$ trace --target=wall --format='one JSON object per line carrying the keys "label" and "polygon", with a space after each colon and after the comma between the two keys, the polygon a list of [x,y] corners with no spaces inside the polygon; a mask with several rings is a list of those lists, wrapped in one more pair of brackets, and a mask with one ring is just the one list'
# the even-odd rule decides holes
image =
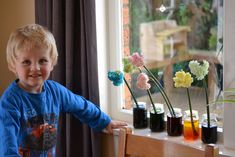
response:
{"label": "wall", "polygon": [[[235,43],[234,45],[235,37],[235,28],[234,30],[235,24],[235,19],[233,15],[235,5],[235,1],[233,0],[224,0],[225,5],[224,18],[226,22],[225,21],[224,30],[224,81],[224,88],[235,88],[235,80],[234,65],[233,65],[235,58],[234,52],[235,48]],[[235,149],[235,145],[234,140],[235,142],[235,136],[234,131],[235,133],[235,128],[232,124],[234,119],[235,111],[235,107],[234,103],[230,103],[226,104],[225,102],[224,107],[224,122],[223,126],[224,132],[224,145],[229,148]]]}
{"label": "wall", "polygon": [[15,76],[8,70],[7,65],[5,51],[6,53],[6,46],[10,33],[14,30],[20,26],[30,23],[35,23],[35,21],[34,0],[0,0],[0,17],[1,21],[0,30],[0,95],[3,95],[2,94],[9,84],[11,82],[15,79]]}

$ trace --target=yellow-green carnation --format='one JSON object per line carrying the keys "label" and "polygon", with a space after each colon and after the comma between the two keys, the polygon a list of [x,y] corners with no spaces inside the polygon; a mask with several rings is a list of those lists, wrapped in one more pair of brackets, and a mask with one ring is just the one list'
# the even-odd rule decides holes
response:
{"label": "yellow-green carnation", "polygon": [[203,62],[201,65],[198,61],[194,60],[189,62],[189,66],[191,73],[195,75],[197,80],[203,80],[206,75],[208,74],[209,64],[206,60],[203,60]]}

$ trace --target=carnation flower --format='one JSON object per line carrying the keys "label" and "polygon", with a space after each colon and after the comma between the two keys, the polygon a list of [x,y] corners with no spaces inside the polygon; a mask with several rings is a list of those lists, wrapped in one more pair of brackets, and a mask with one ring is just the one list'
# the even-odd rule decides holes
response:
{"label": "carnation flower", "polygon": [[[172,117],[175,117],[176,116],[173,108],[168,97],[165,92],[164,89],[161,84],[158,80],[148,69],[144,64],[144,57],[137,52],[134,53],[130,56],[128,57],[129,61],[141,71],[142,66],[146,71],[147,71],[150,76],[149,78],[153,81],[159,90],[165,101],[169,111]],[[151,100],[151,95],[150,98]],[[150,94],[149,92],[148,94]]]}
{"label": "carnation flower", "polygon": [[143,66],[144,64],[144,58],[141,54],[140,56],[138,52],[136,52],[134,53],[130,56],[129,55],[129,59],[132,64],[133,65],[139,68]]}
{"label": "carnation flower", "polygon": [[143,90],[147,90],[150,89],[151,85],[148,83],[149,79],[147,75],[144,73],[140,73],[137,78],[137,87]]}
{"label": "carnation flower", "polygon": [[110,71],[108,72],[108,76],[109,80],[113,82],[113,85],[118,86],[122,84],[123,83],[123,79],[128,88],[137,107],[138,109],[139,107],[138,103],[137,101],[133,93],[133,92],[130,87],[124,76],[124,75],[121,71],[117,70],[118,71]]}
{"label": "carnation flower", "polygon": [[208,73],[209,63],[205,60],[203,60],[203,64],[200,64],[198,61],[194,60],[189,62],[189,66],[191,73],[195,75],[197,80],[203,80],[204,78]]}
{"label": "carnation flower", "polygon": [[186,72],[182,70],[177,72],[176,71],[175,77],[173,79],[175,87],[178,87],[176,88],[182,87],[187,89],[187,93],[189,105],[190,116],[191,120],[192,128],[195,135],[197,135],[198,134],[195,128],[193,121],[193,115],[191,101],[189,91],[189,89],[187,88],[191,87],[191,83],[193,82],[193,79],[190,73]]}
{"label": "carnation flower", "polygon": [[108,74],[109,81],[110,79],[112,81],[114,86],[118,86],[123,83],[123,80],[124,76],[122,72],[120,71],[109,71]]}
{"label": "carnation flower", "polygon": [[148,83],[149,79],[148,75],[146,75],[146,74],[142,72],[138,75],[137,79],[137,83],[136,83],[138,88],[142,89],[143,90],[147,90],[147,92],[149,96],[151,103],[153,107],[153,109],[155,113],[156,114],[157,114],[157,110],[153,101],[150,90],[149,90],[151,87],[152,86]]}
{"label": "carnation flower", "polygon": [[203,60],[203,62],[201,65],[198,61],[194,60],[189,62],[189,67],[192,74],[195,75],[196,79],[200,81],[201,80],[203,80],[203,84],[206,96],[206,103],[207,115],[208,129],[210,126],[210,115],[209,102],[208,95],[207,84],[205,78],[206,75],[208,74],[209,64],[206,60]]}
{"label": "carnation flower", "polygon": [[193,82],[193,78],[192,78],[190,73],[187,72],[186,74],[185,72],[181,70],[181,71],[176,72],[175,77],[173,79],[175,83],[174,82],[175,87],[178,87],[176,88],[181,87],[188,88],[190,87],[192,82]]}
{"label": "carnation flower", "polygon": [[124,72],[128,73],[132,73],[134,71],[135,67],[130,63],[129,59],[125,58],[123,60],[124,66],[124,70],[123,68]]}

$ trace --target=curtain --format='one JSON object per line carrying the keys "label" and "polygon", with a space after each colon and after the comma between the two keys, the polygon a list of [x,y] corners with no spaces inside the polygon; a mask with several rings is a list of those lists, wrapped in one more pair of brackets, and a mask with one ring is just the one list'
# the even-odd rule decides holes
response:
{"label": "curtain", "polygon": [[[50,78],[64,85],[75,93],[83,96],[87,99],[97,104],[99,103],[98,83],[97,62],[96,28],[95,17],[95,0],[35,0],[35,9],[36,23],[37,23],[46,27],[54,34],[56,41],[59,54],[58,64],[55,66]],[[71,115],[65,114],[60,114],[60,122],[57,147],[57,157],[100,157],[101,151],[101,135],[92,131],[87,125],[81,123]]]}

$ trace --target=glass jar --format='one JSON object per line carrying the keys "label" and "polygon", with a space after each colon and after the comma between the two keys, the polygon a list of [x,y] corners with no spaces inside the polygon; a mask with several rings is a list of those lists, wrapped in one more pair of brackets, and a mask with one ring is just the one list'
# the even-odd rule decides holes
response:
{"label": "glass jar", "polygon": [[174,108],[175,116],[174,118],[169,112],[167,115],[167,132],[169,136],[181,136],[183,131],[182,118],[182,112],[180,108]]}
{"label": "glass jar", "polygon": [[148,126],[147,118],[147,114],[146,103],[144,102],[138,102],[139,106],[140,107],[134,106],[133,109],[133,124],[134,128],[147,128]]}
{"label": "glass jar", "polygon": [[213,113],[211,113],[210,116],[210,125],[208,125],[208,118],[207,114],[203,114],[202,116],[201,127],[201,140],[204,141],[202,142],[207,144],[210,143],[216,143],[217,141],[217,115]]}
{"label": "glass jar", "polygon": [[156,113],[153,108],[152,106],[150,109],[150,128],[152,132],[159,132],[164,130],[165,129],[164,114],[164,109],[163,104],[157,103],[155,103]]}
{"label": "glass jar", "polygon": [[194,110],[192,110],[192,117],[193,121],[192,119],[191,121],[190,110],[186,110],[184,113],[183,121],[184,119],[183,126],[183,134],[185,139],[188,140],[194,140],[198,139],[199,135],[199,122],[198,111]]}

